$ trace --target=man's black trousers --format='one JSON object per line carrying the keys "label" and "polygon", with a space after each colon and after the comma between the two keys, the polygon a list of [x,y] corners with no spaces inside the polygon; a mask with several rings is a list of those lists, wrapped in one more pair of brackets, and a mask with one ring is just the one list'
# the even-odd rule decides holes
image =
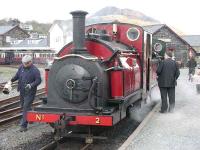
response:
{"label": "man's black trousers", "polygon": [[161,99],[162,99],[161,112],[167,112],[168,108],[168,103],[167,96],[169,99],[169,111],[173,111],[173,110],[175,106],[175,87],[160,87]]}

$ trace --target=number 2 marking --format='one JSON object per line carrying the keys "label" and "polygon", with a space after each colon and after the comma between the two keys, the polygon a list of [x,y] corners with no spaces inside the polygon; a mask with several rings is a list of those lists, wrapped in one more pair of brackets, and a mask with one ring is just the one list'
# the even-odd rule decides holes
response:
{"label": "number 2 marking", "polygon": [[100,124],[100,118],[96,118],[96,124]]}

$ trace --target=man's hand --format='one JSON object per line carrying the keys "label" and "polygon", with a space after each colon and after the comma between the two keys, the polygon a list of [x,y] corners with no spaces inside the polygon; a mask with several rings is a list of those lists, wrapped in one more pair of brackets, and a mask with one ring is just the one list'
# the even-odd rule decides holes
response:
{"label": "man's hand", "polygon": [[25,90],[28,91],[32,88],[30,84],[28,84],[25,86]]}
{"label": "man's hand", "polygon": [[6,84],[7,84],[11,85],[12,83],[10,79]]}

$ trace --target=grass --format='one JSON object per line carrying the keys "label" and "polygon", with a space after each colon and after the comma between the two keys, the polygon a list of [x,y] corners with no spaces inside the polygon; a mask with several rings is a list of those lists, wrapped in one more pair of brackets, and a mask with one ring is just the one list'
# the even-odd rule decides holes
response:
{"label": "grass", "polygon": [[0,77],[3,78],[7,79],[13,77],[15,74],[17,70],[17,68],[13,68],[0,66]]}

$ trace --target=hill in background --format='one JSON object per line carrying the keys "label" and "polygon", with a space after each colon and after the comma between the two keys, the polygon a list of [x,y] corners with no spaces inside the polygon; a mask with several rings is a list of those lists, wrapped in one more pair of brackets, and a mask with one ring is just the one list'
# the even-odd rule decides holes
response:
{"label": "hill in background", "polygon": [[[116,7],[106,7],[102,9],[93,14],[88,17],[86,17],[86,25],[94,24],[99,23],[106,23],[110,22],[117,21],[124,23],[129,23],[138,25],[142,26],[146,25],[159,24],[160,22],[138,11],[133,10],[129,9],[120,9]],[[57,23],[64,28],[64,26],[66,30],[63,31],[67,32],[71,32],[72,30],[72,21],[70,18],[70,20],[56,21],[53,23]],[[58,23],[61,22],[63,23]]]}
{"label": "hill in background", "polygon": [[98,11],[93,15],[87,18],[87,23],[89,24],[101,22],[107,22],[116,21],[116,20],[120,22],[126,23],[130,23],[140,25],[140,26],[147,25],[157,24],[160,23],[160,22],[138,11],[133,10],[129,9],[120,9],[116,7],[106,7]]}
{"label": "hill in background", "polygon": [[[133,10],[129,9],[120,9],[116,7],[106,7],[98,11],[89,17],[87,17],[86,22],[87,26],[88,24],[103,23],[110,22],[118,20],[119,22],[136,24],[139,25],[146,25],[157,24],[160,22],[138,11]],[[10,18],[8,19],[4,19],[0,20],[0,25],[10,25],[22,23],[25,24],[32,25],[33,29],[31,32],[37,32],[41,34],[47,34],[51,26],[51,24],[40,23],[36,21],[30,21],[24,22],[24,23],[17,19],[14,19]],[[71,24],[72,23],[69,23],[69,28],[67,29],[71,30],[72,29]],[[67,22],[71,22],[70,20],[66,21]]]}
{"label": "hill in background", "polygon": [[[157,20],[138,11],[133,10],[129,9],[122,9],[115,7],[107,7],[100,9],[100,10],[86,18],[86,25],[100,23],[105,23],[109,22],[118,21],[124,23],[136,24],[137,25],[143,26],[155,24],[160,24],[160,21]],[[29,32],[36,32],[40,34],[48,34],[48,32],[52,24],[50,23],[40,23],[36,21],[28,21],[24,23],[19,21],[18,19],[14,19],[10,18],[8,19],[4,19],[0,20],[0,26],[3,25],[9,25],[13,24],[20,23],[31,25],[32,25],[33,29],[33,30]],[[63,30],[66,32],[71,32],[72,30],[72,20],[70,19],[68,20],[59,20],[65,23],[63,24],[64,23],[59,24],[67,29],[68,30]],[[183,34],[182,32],[172,27],[173,30],[179,34]],[[56,22],[55,20],[54,24]]]}

